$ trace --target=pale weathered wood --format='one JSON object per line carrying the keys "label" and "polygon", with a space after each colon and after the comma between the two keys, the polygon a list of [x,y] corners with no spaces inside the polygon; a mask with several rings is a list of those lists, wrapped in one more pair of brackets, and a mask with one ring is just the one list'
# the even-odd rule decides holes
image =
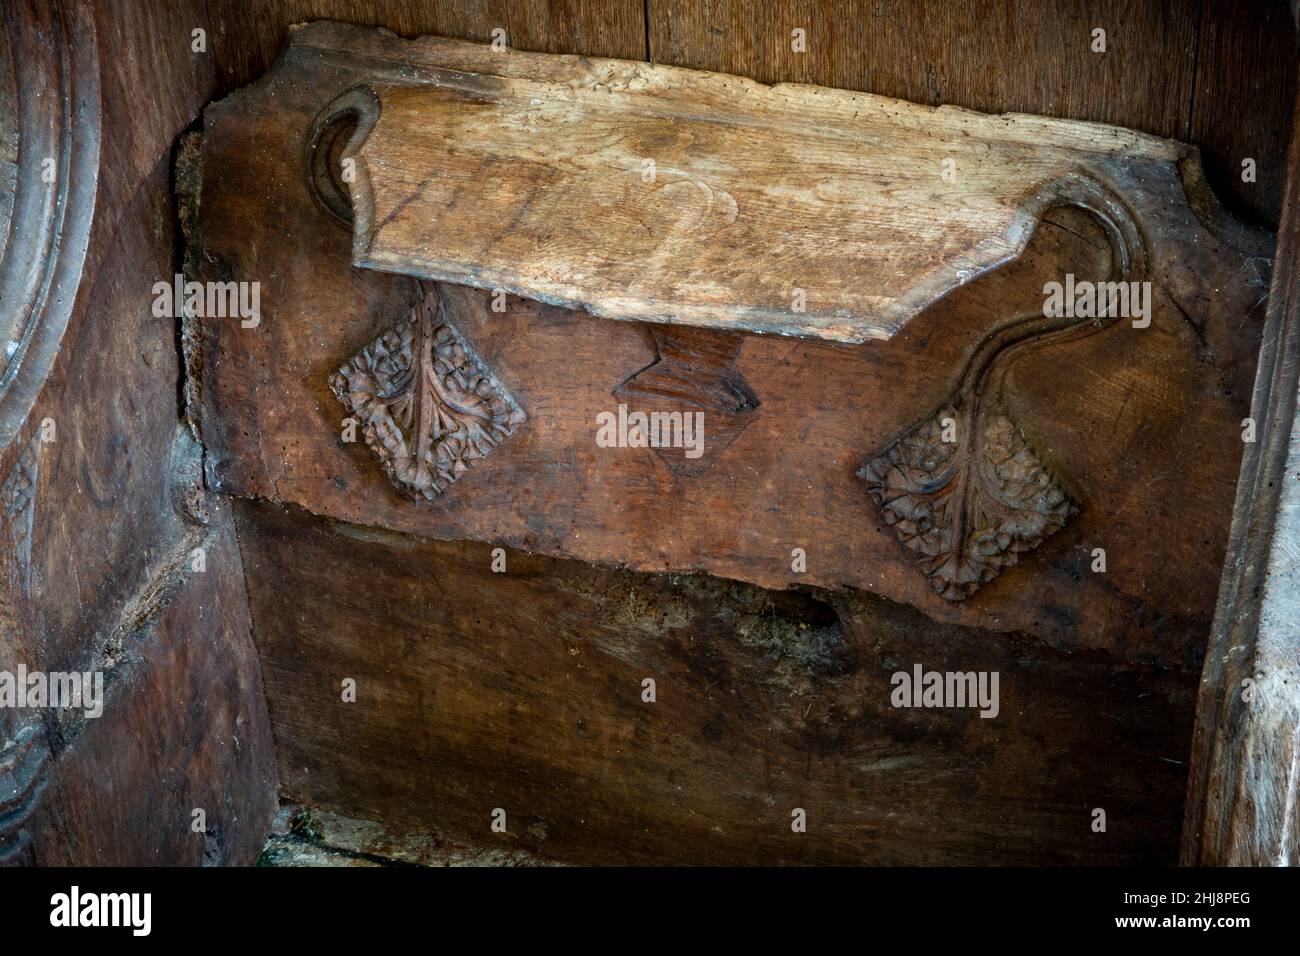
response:
{"label": "pale weathered wood", "polygon": [[[1171,181],[1190,150],[1180,144],[1113,127],[1016,115],[989,116],[951,108],[934,109],[883,97],[789,84],[769,87],[738,77],[623,61],[528,54],[435,38],[388,42],[385,54],[403,64],[374,60],[370,82],[340,99],[337,110],[357,117],[358,128],[342,159],[354,162],[355,265],[513,293],[606,317],[807,336],[848,343],[889,337],[939,297],[1020,253],[1044,210],[1066,201],[1078,182],[1104,177],[1115,159]],[[296,42],[328,45],[332,33],[316,29]]]}
{"label": "pale weathered wood", "polygon": [[[272,65],[290,25],[324,18],[385,27],[404,37],[433,34],[483,42],[503,28],[513,49],[613,57],[736,74],[766,83],[795,82],[875,93],[930,105],[950,104],[991,113],[1010,111],[1107,123],[1195,143],[1202,152],[1211,184],[1228,205],[1275,229],[1280,208],[1296,61],[1289,11],[1277,0],[1201,1],[1133,0],[1102,6],[1088,0],[1026,6],[1014,0],[895,2],[888,0],[614,0],[466,0],[432,3],[415,0],[207,0],[212,50],[222,94],[251,82]],[[1258,160],[1257,181],[1242,182],[1241,161],[1248,156]],[[1106,29],[1107,53],[1093,50],[1093,30]],[[805,30],[805,49],[793,49],[793,29]]]}

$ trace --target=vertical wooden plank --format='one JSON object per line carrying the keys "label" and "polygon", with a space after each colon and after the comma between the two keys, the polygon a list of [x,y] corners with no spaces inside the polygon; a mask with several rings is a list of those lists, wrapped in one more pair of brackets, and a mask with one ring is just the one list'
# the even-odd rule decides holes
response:
{"label": "vertical wooden plank", "polygon": [[[1292,92],[1296,87],[1296,30],[1284,3],[1269,1],[1227,4],[1206,0],[1204,4],[1188,140],[1200,146],[1207,179],[1234,213],[1276,229],[1286,177],[1286,158],[1292,118]],[[1242,161],[1254,159],[1256,181],[1242,181]]]}
{"label": "vertical wooden plank", "polygon": [[382,26],[404,37],[434,34],[483,42],[493,40],[493,29],[505,29],[508,45],[516,49],[636,59],[645,58],[644,6],[640,0],[442,0],[436,3],[411,0],[207,0],[218,81],[223,92],[246,85],[267,69],[283,45],[288,25],[314,20],[329,19],[364,25]]}
{"label": "vertical wooden plank", "polygon": [[[0,715],[0,863],[153,864],[254,861],[274,809],[274,763],[239,557],[228,515],[198,512],[200,460],[178,429],[176,324],[153,311],[155,282],[170,279],[178,262],[169,154],[179,132],[196,117],[214,87],[211,59],[191,49],[192,31],[206,22],[202,0],[165,0],[152,4],[65,2],[19,4],[13,22],[47,8],[63,11],[92,49],[93,93],[81,94],[83,60],[77,58],[70,77],[51,72],[30,88],[46,92],[16,130],[38,125],[62,102],[58,89],[70,89],[77,115],[95,126],[72,131],[69,196],[76,195],[49,247],[64,255],[86,244],[80,274],[53,275],[51,289],[72,311],[53,342],[58,351],[14,442],[0,450],[0,482],[6,494],[0,550],[0,668],[100,673],[108,689],[102,714],[7,708]],[[209,812],[210,840],[190,830],[191,810],[201,805]],[[24,135],[12,157],[40,164],[42,151]],[[194,547],[206,547],[206,574],[188,572]],[[45,256],[31,228],[10,237]],[[28,42],[11,46],[30,61],[39,52]]]}
{"label": "vertical wooden plank", "polygon": [[1288,164],[1289,173],[1267,317],[1251,411],[1256,440],[1245,445],[1231,538],[1199,694],[1182,844],[1182,862],[1187,865],[1289,865],[1300,862],[1300,605],[1297,600],[1300,552],[1300,424],[1296,418],[1300,364],[1300,137],[1293,136]]}
{"label": "vertical wooden plank", "polygon": [[[1076,0],[1053,5],[985,0],[957,4],[938,2],[896,3],[885,0],[790,0],[712,0],[706,3],[648,0],[650,48],[653,61],[747,75],[764,82],[795,81],[872,92],[932,105],[951,104],[993,113],[1014,111],[1101,121],[1177,138],[1185,129],[1195,55],[1198,12],[1193,3],[1162,3],[1137,0],[1099,4]],[[806,30],[807,52],[792,51],[792,30]],[[1093,29],[1105,29],[1106,52],[1092,51]]]}

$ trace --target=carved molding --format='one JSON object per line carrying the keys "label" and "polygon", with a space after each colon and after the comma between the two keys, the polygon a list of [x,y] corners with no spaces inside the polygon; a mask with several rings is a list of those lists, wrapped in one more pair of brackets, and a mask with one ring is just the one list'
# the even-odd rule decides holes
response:
{"label": "carved molding", "polygon": [[25,825],[37,807],[48,780],[45,769],[49,759],[48,743],[39,721],[31,720],[21,723],[9,712],[0,711],[0,865],[31,864],[31,840]]}
{"label": "carved molding", "polygon": [[[1045,316],[1032,312],[995,328],[976,349],[953,395],[940,408],[907,429],[864,462],[857,475],[902,544],[915,555],[934,592],[948,601],[964,600],[1063,527],[1078,506],[1008,413],[1002,392],[1002,378],[1014,357],[1047,342],[1090,335],[1118,320],[1117,315],[1100,319]],[[1076,206],[1093,213],[1112,243],[1112,278],[1139,282],[1147,271],[1143,239],[1127,206],[1112,193],[1089,179],[1074,177],[1055,184],[1035,201],[1044,206]]]}
{"label": "carved molding", "polygon": [[40,437],[36,436],[29,441],[0,488],[0,508],[3,512],[4,552],[0,556],[0,562],[5,570],[4,581],[10,596],[29,596],[31,588],[31,551],[35,509],[34,502],[39,475]]}
{"label": "carved molding", "polygon": [[1256,440],[1243,448],[1230,537],[1199,687],[1182,834],[1182,866],[1294,866],[1300,863],[1300,627],[1300,453],[1300,267],[1300,129],[1293,131],[1287,163],[1288,180],[1249,417],[1256,423]]}
{"label": "carved molding", "polygon": [[52,364],[72,310],[84,262],[94,208],[100,148],[100,92],[93,14],[89,4],[53,2],[18,6],[5,14],[0,32],[0,62],[13,65],[0,76],[0,256],[0,449],[9,444],[24,422]]}
{"label": "carved molding", "polygon": [[375,339],[329,378],[332,391],[359,423],[365,442],[379,458],[384,471],[400,492],[415,501],[432,500],[492,451],[527,418],[523,410],[442,314],[435,287],[425,287],[407,317]]}
{"label": "carved molding", "polygon": [[[28,442],[0,486],[0,651],[0,670],[12,670],[15,659],[13,638],[25,631],[21,623],[31,591],[32,554],[35,508],[42,445],[38,434]],[[0,865],[31,862],[30,840],[24,825],[37,805],[46,780],[44,769],[50,755],[40,721],[26,712],[0,708]]]}

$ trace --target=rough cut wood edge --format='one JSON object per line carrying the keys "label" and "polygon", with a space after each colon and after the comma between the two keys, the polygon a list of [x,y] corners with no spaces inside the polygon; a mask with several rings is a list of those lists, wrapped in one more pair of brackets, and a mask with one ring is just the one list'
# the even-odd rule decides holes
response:
{"label": "rough cut wood edge", "polygon": [[[1083,177],[1106,183],[1105,165],[1120,162],[1173,167],[1195,155],[1193,149],[1176,142],[1101,124],[1010,114],[993,116],[951,107],[932,108],[881,96],[788,83],[769,86],[741,77],[627,61],[491,50],[487,46],[431,37],[406,42],[382,31],[322,23],[294,29],[290,42],[365,68],[374,81],[342,97],[331,110],[335,116],[350,114],[358,123],[343,156],[355,160],[355,180],[349,184],[354,212],[353,265],[494,290],[610,318],[804,336],[851,344],[890,337],[912,318],[945,294],[1020,255],[1043,214],[1056,204],[1064,183]],[[983,198],[1008,217],[975,237],[962,253],[921,265],[895,296],[879,295],[879,307],[796,312],[769,302],[690,303],[669,295],[626,295],[615,281],[606,288],[588,278],[579,284],[511,268],[422,254],[415,248],[385,245],[379,233],[406,205],[377,209],[370,164],[385,167],[390,162],[366,152],[387,94],[428,84],[479,96],[496,78],[555,84],[557,89],[607,93],[653,93],[656,107],[685,120],[733,115],[746,121],[771,121],[797,135],[800,131],[866,143],[867,130],[925,144],[941,130],[959,153],[971,142],[1033,150],[1051,161],[1006,196],[1006,182]],[[871,275],[855,279],[871,287]],[[346,39],[348,52],[335,48]]]}
{"label": "rough cut wood edge", "polygon": [[1251,409],[1258,441],[1245,445],[1227,557],[1199,693],[1181,853],[1183,865],[1294,865],[1300,862],[1300,610],[1300,421],[1296,417],[1300,364],[1300,135],[1293,134],[1277,254]]}

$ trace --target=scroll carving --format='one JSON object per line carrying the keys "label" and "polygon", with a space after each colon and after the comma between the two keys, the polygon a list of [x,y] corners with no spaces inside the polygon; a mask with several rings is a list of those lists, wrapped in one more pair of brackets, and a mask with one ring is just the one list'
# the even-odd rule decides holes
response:
{"label": "scroll carving", "polygon": [[523,410],[443,316],[435,288],[425,288],[407,317],[375,339],[330,377],[330,388],[351,414],[358,419],[365,442],[379,458],[385,473],[401,493],[415,501],[432,500],[460,478],[474,463],[485,458],[527,418]]}
{"label": "scroll carving", "polygon": [[[1067,491],[1010,416],[1003,395],[1003,376],[1015,356],[1047,342],[1089,335],[1114,322],[1118,314],[1094,321],[1029,313],[998,327],[978,346],[950,400],[866,460],[857,474],[902,544],[916,556],[935,593],[949,601],[964,600],[1063,527],[1078,508]],[[1130,282],[1146,274],[1142,239],[1126,207],[1116,196],[1089,180],[1078,178],[1061,182],[1039,197],[1041,206],[1076,205],[1094,214],[1111,240],[1114,276]]]}

